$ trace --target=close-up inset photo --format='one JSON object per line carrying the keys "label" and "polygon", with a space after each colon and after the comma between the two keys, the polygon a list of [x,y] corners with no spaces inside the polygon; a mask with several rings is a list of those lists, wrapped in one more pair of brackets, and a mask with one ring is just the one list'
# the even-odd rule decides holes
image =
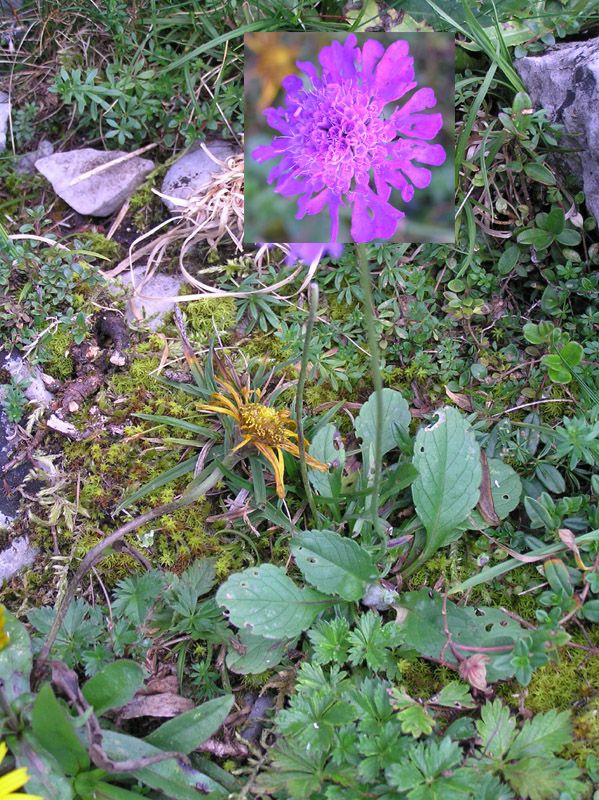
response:
{"label": "close-up inset photo", "polygon": [[448,33],[357,34],[284,33],[250,33],[245,36],[245,241],[347,242],[454,242],[454,36]]}

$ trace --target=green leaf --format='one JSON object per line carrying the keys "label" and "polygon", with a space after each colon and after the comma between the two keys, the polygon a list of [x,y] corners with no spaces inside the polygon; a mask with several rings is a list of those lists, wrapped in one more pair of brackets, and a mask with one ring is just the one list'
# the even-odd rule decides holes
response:
{"label": "green leaf", "polygon": [[581,613],[584,618],[590,620],[588,621],[599,623],[599,600],[595,600],[597,599],[585,602],[581,610]]}
{"label": "green leaf", "polygon": [[413,463],[420,473],[412,485],[413,498],[417,513],[426,530],[427,536],[423,552],[408,571],[413,571],[414,567],[427,559],[443,546],[456,538],[457,527],[466,519],[478,501],[481,478],[480,451],[473,432],[469,431],[467,421],[451,406],[437,411],[438,421],[417,433]]}
{"label": "green leaf", "polygon": [[415,739],[422,735],[429,735],[432,731],[435,725],[435,721],[425,709],[417,703],[415,703],[398,712],[397,717],[400,722],[402,732],[407,735],[412,735]]}
{"label": "green leaf", "polygon": [[[407,436],[411,419],[408,403],[398,391],[388,388],[382,388],[383,409],[382,456],[386,453],[397,446],[397,430]],[[376,396],[373,392],[362,407],[356,419],[355,426],[356,435],[362,440],[362,452],[366,458],[371,443],[374,447],[376,435]]]}
{"label": "green leaf", "polygon": [[511,245],[505,249],[502,254],[497,265],[498,270],[501,275],[507,275],[518,264],[522,250],[515,245]]}
{"label": "green leaf", "polygon": [[102,715],[106,710],[124,705],[132,698],[136,691],[143,683],[145,672],[143,668],[134,661],[122,659],[107,665],[98,673],[88,680],[82,688],[82,692],[88,703],[93,706],[96,715]]}
{"label": "green leaf", "polygon": [[564,365],[557,354],[544,355],[541,361],[548,369],[549,378],[555,383],[568,384],[572,379],[572,374],[566,365]]}
{"label": "green leaf", "polygon": [[311,440],[309,451],[310,456],[325,464],[334,465],[326,474],[314,468],[309,470],[309,480],[315,490],[321,495],[328,497],[338,497],[341,489],[341,477],[346,455],[340,435],[333,424],[327,424],[317,432]]}
{"label": "green leaf", "polygon": [[537,224],[542,228],[556,235],[561,233],[564,229],[565,223],[565,216],[563,210],[560,208],[554,208],[552,211],[544,215],[542,222],[539,219],[540,215],[537,215]]}
{"label": "green leaf", "polygon": [[470,693],[470,687],[466,684],[455,681],[449,681],[434,698],[434,704],[451,707],[470,708],[476,706]]}
{"label": "green leaf", "polygon": [[572,597],[573,593],[573,589],[568,571],[564,563],[560,558],[553,557],[546,560],[543,565],[545,577],[549,583],[552,590],[557,593],[561,591],[567,597]]}
{"label": "green leaf", "polygon": [[237,633],[242,647],[240,650],[230,647],[227,653],[226,660],[226,667],[237,674],[259,674],[278,665],[281,661],[284,655],[286,640],[273,643],[273,639],[267,639],[261,636],[256,636],[242,629]]}
{"label": "green leaf", "polygon": [[578,342],[570,341],[565,344],[559,351],[559,356],[565,361],[567,366],[571,368],[578,366],[583,357],[584,353],[583,347]]}
{"label": "green leaf", "polygon": [[232,706],[234,699],[232,695],[226,695],[206,702],[201,705],[166,722],[144,738],[144,741],[164,750],[174,750],[186,753],[191,752],[202,744],[220,728]]}
{"label": "green leaf", "polygon": [[[512,763],[507,764],[502,768],[504,777],[521,798],[527,798],[531,800],[552,800],[561,796],[561,792],[566,789],[566,784],[561,772],[560,765],[566,763],[559,759],[553,759],[531,756]],[[580,797],[580,793],[574,796]]]}
{"label": "green leaf", "polygon": [[566,247],[574,247],[580,244],[581,240],[581,235],[579,231],[569,228],[565,229],[556,237],[558,242]]}
{"label": "green leaf", "polygon": [[352,539],[328,530],[313,530],[300,533],[290,541],[290,549],[306,581],[321,591],[331,594],[337,594],[347,601],[361,600],[366,585],[375,581],[379,575],[371,555]]}
{"label": "green leaf", "polygon": [[239,628],[243,628],[255,635],[259,635],[271,639],[293,638],[308,628],[319,613],[335,602],[332,598],[307,587],[301,589],[288,578],[282,568],[269,564],[264,564],[259,567],[251,567],[240,573],[230,576],[216,593],[216,600],[219,605],[224,606],[229,610],[230,621]]}
{"label": "green leaf", "polygon": [[529,228],[519,233],[517,237],[517,241],[522,244],[531,245],[537,250],[541,250],[545,249],[551,245],[554,239],[554,235],[547,231],[542,230],[538,228]]}
{"label": "green leaf", "polygon": [[0,650],[0,674],[3,680],[3,690],[9,705],[20,696],[30,691],[30,675],[32,667],[32,654],[30,637],[24,624],[6,609],[4,609],[4,629],[9,638],[9,645]]}
{"label": "green leaf", "polygon": [[[165,796],[174,800],[198,800],[198,794],[210,794],[211,800],[224,800],[229,796],[222,786],[205,774],[185,765],[176,758],[170,758],[134,771],[131,775],[158,792],[161,796]],[[161,750],[140,739],[113,731],[103,729],[103,747],[108,757],[115,761],[120,761],[159,754]]]}
{"label": "green leaf", "polygon": [[520,759],[526,756],[551,756],[572,740],[572,728],[568,712],[552,709],[545,713],[539,712],[531,719],[525,721],[507,753],[507,760],[513,760]]}
{"label": "green leaf", "polygon": [[[504,518],[519,505],[522,488],[520,478],[513,468],[500,459],[494,458],[488,460],[488,464],[494,509],[500,519]],[[485,528],[487,524],[475,508],[464,525],[464,529],[470,529],[478,527]]]}
{"label": "green leaf", "polygon": [[535,474],[537,478],[550,493],[557,494],[562,494],[565,490],[566,487],[564,478],[558,470],[553,465],[542,462],[537,465],[535,470]]}
{"label": "green leaf", "polygon": [[535,162],[524,164],[524,170],[525,174],[532,178],[532,179],[545,185],[555,185],[555,178],[552,172],[545,166]]}
{"label": "green leaf", "polygon": [[531,526],[537,528],[544,526],[548,531],[554,530],[555,526],[554,522],[549,512],[545,506],[537,500],[528,496],[524,497],[524,507],[531,521]]}
{"label": "green leaf", "polygon": [[23,792],[41,797],[45,800],[72,800],[73,792],[69,781],[64,774],[55,758],[43,748],[31,731],[23,729],[18,736],[7,736],[6,743],[14,755],[17,768],[26,767],[29,779],[23,788]]}
{"label": "green leaf", "polygon": [[72,725],[55,697],[49,684],[45,684],[40,689],[32,709],[32,731],[40,743],[56,760],[65,774],[73,776],[80,772],[89,768],[90,762],[88,754],[75,733]]}
{"label": "green leaf", "polygon": [[[446,661],[457,665],[457,660],[446,646],[447,638],[443,623],[443,599],[438,593],[433,592],[431,597],[428,590],[403,593],[397,601],[397,607],[407,610],[407,615],[400,629],[405,637],[405,643],[426,658],[438,660],[443,652]],[[507,617],[500,610],[484,606],[470,607],[461,607],[449,601],[445,605],[445,618],[454,643],[458,645],[491,648],[501,645],[509,645],[524,634],[525,630],[515,621]],[[509,663],[509,659],[500,663],[499,658],[503,651],[495,652],[491,650],[487,653],[491,659],[491,663],[487,666],[487,678],[489,682],[510,677],[514,674],[514,668]]]}
{"label": "green leaf", "polygon": [[481,710],[481,718],[476,724],[477,730],[482,740],[482,749],[487,756],[502,758],[513,742],[516,722],[510,715],[509,709],[502,704],[500,700],[496,700],[491,703],[486,703]]}

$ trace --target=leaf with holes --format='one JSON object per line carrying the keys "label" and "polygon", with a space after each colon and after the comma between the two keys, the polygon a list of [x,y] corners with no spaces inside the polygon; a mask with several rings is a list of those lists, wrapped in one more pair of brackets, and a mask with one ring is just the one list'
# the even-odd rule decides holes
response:
{"label": "leaf with holes", "polygon": [[231,575],[216,593],[216,600],[219,605],[228,608],[230,621],[236,626],[247,630],[257,636],[263,636],[269,639],[292,638],[298,635],[310,626],[318,614],[337,601],[332,598],[308,587],[301,589],[288,578],[283,569],[270,564],[264,564],[259,567],[251,567],[238,574]]}
{"label": "leaf with holes", "polygon": [[[500,459],[493,458],[488,460],[492,496],[494,509],[499,518],[503,519],[519,505],[522,488],[521,482],[517,473],[507,464]],[[478,511],[475,509],[464,524],[464,530],[470,529],[485,528],[487,525]]]}
{"label": "leaf with holes", "polygon": [[309,478],[310,482],[319,495],[326,497],[338,497],[341,491],[342,483],[342,474],[346,456],[341,436],[333,424],[327,424],[315,434],[311,441],[309,450],[310,456],[321,462],[329,465],[329,471],[325,472],[315,469],[309,469]]}
{"label": "leaf with holes", "polygon": [[[411,417],[407,401],[403,398],[400,392],[387,388],[382,388],[382,394],[383,406],[382,455],[398,446],[398,434],[407,435]],[[376,434],[376,396],[374,392],[362,407],[356,419],[355,428],[356,434],[362,441],[362,451],[366,460],[370,444],[374,445]]]}
{"label": "leaf with holes", "polygon": [[[465,657],[472,655],[482,647],[491,660],[487,667],[487,679],[489,683],[511,677],[515,672],[508,659],[500,658],[510,652],[514,642],[525,634],[526,630],[498,609],[484,606],[461,607],[447,600],[445,607],[445,618],[453,646],[458,653]],[[458,662],[447,644],[447,635],[444,629],[443,610],[443,599],[441,595],[427,590],[403,593],[397,603],[407,614],[402,626],[406,645],[414,649],[426,658],[440,660],[442,652],[445,660],[457,666]]]}
{"label": "leaf with holes", "polygon": [[408,574],[430,557],[441,547],[458,538],[460,533],[459,527],[466,519],[478,501],[482,473],[480,461],[480,448],[464,417],[453,407],[437,410],[438,421],[419,431],[415,443],[413,463],[419,473],[412,486],[413,497],[416,511],[426,530],[426,541],[422,553],[404,574]]}
{"label": "leaf with holes", "polygon": [[299,568],[307,581],[321,591],[337,594],[347,601],[355,601],[362,598],[366,585],[374,582],[379,576],[371,555],[355,541],[329,530],[313,530],[300,533],[290,541],[290,549]]}

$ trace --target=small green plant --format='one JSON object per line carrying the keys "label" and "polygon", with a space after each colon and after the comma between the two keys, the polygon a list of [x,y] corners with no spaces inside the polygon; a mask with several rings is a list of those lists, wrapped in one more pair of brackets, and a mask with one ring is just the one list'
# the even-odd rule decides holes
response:
{"label": "small green plant", "polygon": [[[130,790],[132,778],[155,792],[167,794],[175,800],[185,800],[201,786],[216,797],[226,797],[226,792],[221,785],[193,766],[186,755],[217,730],[233,703],[233,695],[222,695],[163,724],[141,739],[119,731],[103,717],[106,713],[127,703],[142,688],[146,672],[139,663],[121,658],[105,666],[80,686],[77,674],[61,661],[52,661],[49,677],[43,674],[40,686],[32,682],[32,650],[30,638],[24,625],[8,612],[3,623],[9,641],[0,653],[0,669],[3,679],[0,689],[0,725],[5,733],[7,746],[20,766],[26,767],[29,775],[27,790],[45,797],[49,785],[59,800],[92,800],[98,796],[133,800],[140,795]],[[58,694],[67,700],[59,703]]]}
{"label": "small green plant", "polygon": [[13,376],[10,382],[4,389],[2,401],[2,406],[8,420],[12,423],[18,423],[22,420],[25,410],[28,401],[24,391],[29,386],[30,381],[26,379],[19,379]]}

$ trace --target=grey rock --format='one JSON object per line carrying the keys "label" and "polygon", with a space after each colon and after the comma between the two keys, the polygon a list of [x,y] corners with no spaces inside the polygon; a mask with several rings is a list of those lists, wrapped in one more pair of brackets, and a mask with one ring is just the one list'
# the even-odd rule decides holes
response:
{"label": "grey rock", "polygon": [[[125,317],[130,322],[135,321],[141,315],[150,329],[156,331],[168,313],[174,309],[175,301],[163,299],[170,296],[174,297],[178,296],[182,281],[180,277],[156,273],[142,288],[140,293],[131,296],[126,304]],[[133,269],[133,280],[136,287],[140,285],[144,278],[146,268],[142,266]],[[129,289],[132,283],[131,272],[127,270],[120,278],[121,285]],[[113,292],[118,289],[118,284],[109,287],[109,291]]]}
{"label": "grey rock", "polygon": [[87,148],[54,154],[36,161],[35,168],[51,182],[54,190],[66,203],[79,213],[94,216],[107,216],[119,209],[128,196],[136,190],[154,168],[152,160],[135,157],[102,170],[78,183],[71,185],[78,177],[88,172],[125,155],[123,151],[112,151],[108,152]]}
{"label": "grey rock", "polygon": [[515,61],[514,65],[536,107],[546,109],[549,121],[562,124],[566,134],[559,140],[560,147],[571,148],[578,152],[565,154],[553,154],[551,158],[557,170],[565,177],[572,174],[578,177],[580,186],[584,191],[587,208],[599,223],[599,37],[588,41],[557,44],[539,55],[526,57]]}
{"label": "grey rock", "polygon": [[[199,143],[195,147],[177,160],[168,170],[163,181],[161,190],[162,194],[182,200],[186,200],[200,189],[209,185],[211,180],[211,176],[222,171],[221,167],[209,157]],[[231,143],[220,139],[215,139],[204,143],[214,158],[224,162],[237,152]],[[180,206],[164,197],[163,202],[170,211],[175,213],[180,210]]]}
{"label": "grey rock", "polygon": [[54,151],[52,143],[45,139],[40,141],[37,149],[24,155],[19,159],[15,168],[15,172],[22,173],[35,174],[35,165],[38,160],[52,155]]}
{"label": "grey rock", "polygon": [[[37,550],[31,547],[27,536],[22,536],[14,539],[8,548],[0,553],[0,587],[4,580],[10,580],[20,571],[26,567],[31,566],[35,561]],[[0,518],[0,528],[3,522]]]}
{"label": "grey rock", "polygon": [[11,108],[11,104],[6,93],[0,91],[0,152],[4,150],[6,146],[6,138]]}
{"label": "grey rock", "polygon": [[3,367],[9,371],[13,377],[20,381],[24,381],[27,385],[23,391],[28,401],[36,403],[40,405],[47,406],[53,401],[54,397],[47,389],[42,378],[42,373],[39,367],[35,365],[31,367],[18,353],[14,352],[7,356],[3,356]]}

